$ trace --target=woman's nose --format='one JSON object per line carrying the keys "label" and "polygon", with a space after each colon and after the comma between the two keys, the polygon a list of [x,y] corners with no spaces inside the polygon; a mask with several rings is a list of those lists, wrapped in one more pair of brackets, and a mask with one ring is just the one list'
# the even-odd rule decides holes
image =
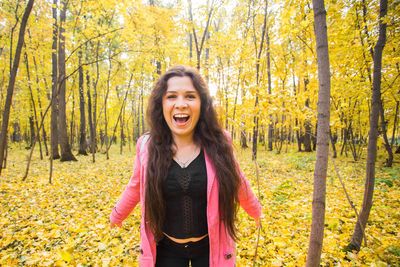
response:
{"label": "woman's nose", "polygon": [[184,98],[182,97],[178,97],[177,100],[176,105],[178,108],[182,108],[187,107],[187,104]]}

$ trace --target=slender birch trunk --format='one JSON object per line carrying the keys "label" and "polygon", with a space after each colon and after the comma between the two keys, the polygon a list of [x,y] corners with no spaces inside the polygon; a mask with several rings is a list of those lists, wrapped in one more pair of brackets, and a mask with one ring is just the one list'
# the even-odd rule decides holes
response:
{"label": "slender birch trunk", "polygon": [[306,264],[307,267],[315,266],[316,267],[320,266],[320,262],[324,232],[325,210],[326,188],[326,180],[328,160],[329,151],[330,109],[330,70],[328,44],[326,17],[326,12],[324,4],[324,0],[313,0],[314,22],[314,28],[316,40],[318,69],[319,88],[318,99],[318,105],[317,148],[314,175],[313,201],[312,208],[312,221],[309,247]]}

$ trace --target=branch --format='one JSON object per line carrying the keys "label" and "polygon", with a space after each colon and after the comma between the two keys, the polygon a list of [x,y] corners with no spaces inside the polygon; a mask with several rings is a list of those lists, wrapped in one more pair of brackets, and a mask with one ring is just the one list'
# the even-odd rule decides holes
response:
{"label": "branch", "polygon": [[111,33],[118,31],[122,29],[123,29],[123,27],[119,27],[121,28],[118,28],[108,32],[102,33],[94,37],[90,38],[84,42],[82,43],[72,51],[65,61],[66,63],[72,55],[79,49],[84,45],[93,40],[108,34]]}
{"label": "branch", "polygon": [[204,30],[201,42],[200,49],[200,53],[201,53],[203,46],[206,35],[207,34],[210,20],[211,20],[212,14],[213,9],[214,1],[211,4],[211,6],[210,10],[208,14],[208,17],[205,29]]}
{"label": "branch", "polygon": [[336,172],[342,186],[345,193],[347,199],[350,205],[353,209],[356,215],[358,221],[363,233],[364,239],[364,243],[367,248],[367,241],[364,228],[362,225],[359,215],[355,206],[351,200],[349,196],[345,186],[343,182],[336,166],[335,161],[330,151],[329,152],[329,156],[330,156],[334,166]]}
{"label": "branch", "polygon": [[196,48],[197,54],[199,51],[197,37],[194,26],[194,24],[192,10],[191,0],[188,0],[189,8],[189,15],[190,21],[192,24],[192,29],[195,41]]}
{"label": "branch", "polygon": [[304,40],[298,35],[295,36],[298,38],[301,42],[302,40],[303,45],[304,44],[309,48],[313,55],[314,57],[314,52],[311,46]]}

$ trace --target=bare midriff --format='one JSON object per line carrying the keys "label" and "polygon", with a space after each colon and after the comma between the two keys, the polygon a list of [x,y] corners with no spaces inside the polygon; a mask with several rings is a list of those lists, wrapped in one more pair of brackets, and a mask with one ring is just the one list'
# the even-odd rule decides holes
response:
{"label": "bare midriff", "polygon": [[170,236],[165,233],[163,234],[173,241],[177,243],[184,244],[182,243],[192,242],[196,242],[201,240],[207,236],[209,235],[207,234],[206,234],[203,236],[199,237],[195,237],[183,239],[178,239]]}

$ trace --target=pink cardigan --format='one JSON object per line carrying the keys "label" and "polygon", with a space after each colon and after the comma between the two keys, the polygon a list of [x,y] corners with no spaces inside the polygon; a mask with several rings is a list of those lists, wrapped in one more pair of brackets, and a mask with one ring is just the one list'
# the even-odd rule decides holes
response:
{"label": "pink cardigan", "polygon": [[[120,199],[112,211],[110,218],[111,222],[116,224],[121,222],[126,219],[136,205],[141,201],[141,223],[140,227],[141,245],[139,260],[139,266],[148,267],[154,267],[156,259],[156,245],[153,234],[150,229],[149,222],[145,220],[145,203],[144,199],[146,180],[146,176],[148,153],[148,148],[147,143],[140,153],[140,149],[143,136],[138,139],[133,174]],[[218,208],[218,202],[219,198],[218,189],[218,183],[215,176],[215,170],[206,152],[205,156],[207,175],[207,202],[208,200],[207,210],[208,230],[210,246],[210,267],[222,267],[235,266],[236,262],[235,251],[235,243],[226,231],[225,226],[219,215]],[[254,218],[258,218],[261,214],[261,207],[257,199],[251,189],[249,183],[245,177],[243,172],[239,167],[242,183],[239,192],[239,198],[240,204],[249,215]],[[142,161],[140,164],[139,156]],[[227,134],[229,141],[230,136]]]}

